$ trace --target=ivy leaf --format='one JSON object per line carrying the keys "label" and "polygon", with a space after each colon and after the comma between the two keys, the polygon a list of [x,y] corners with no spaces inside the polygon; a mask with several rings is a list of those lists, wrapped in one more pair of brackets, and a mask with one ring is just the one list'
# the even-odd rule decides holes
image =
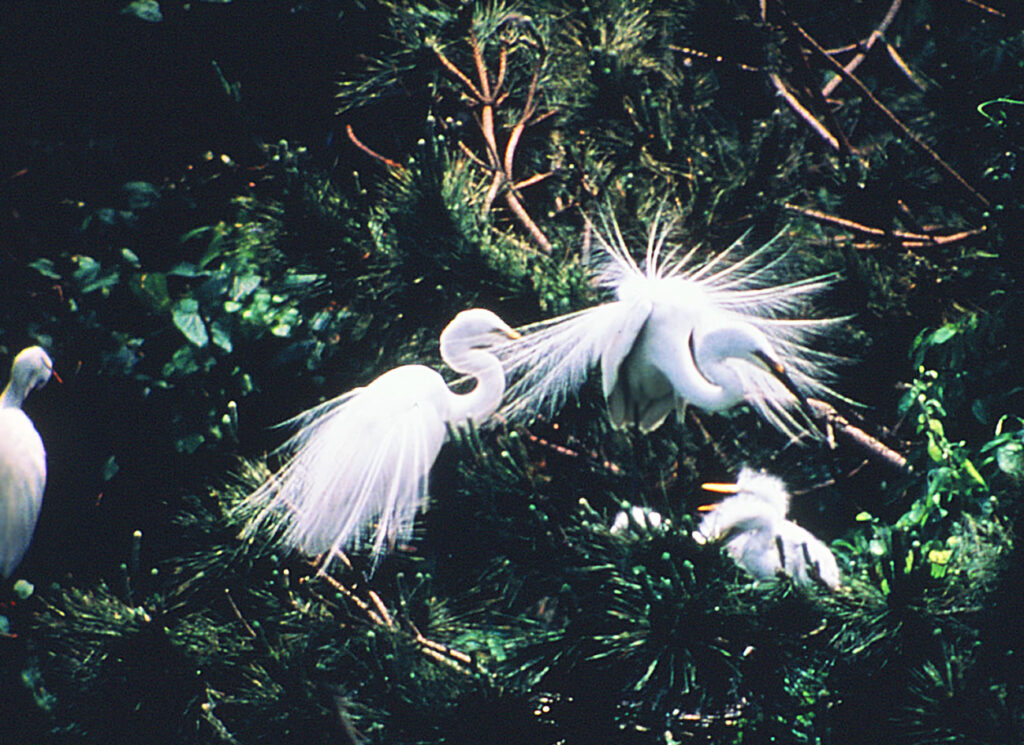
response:
{"label": "ivy leaf", "polygon": [[191,343],[198,347],[205,347],[210,339],[204,321],[200,315],[198,302],[193,298],[183,298],[176,303],[172,311],[172,316],[174,324]]}
{"label": "ivy leaf", "polygon": [[227,353],[233,352],[233,345],[229,329],[219,320],[214,320],[211,324],[210,328],[212,343]]}
{"label": "ivy leaf", "polygon": [[152,309],[163,312],[172,304],[168,291],[166,275],[157,272],[139,273],[132,276],[129,286],[138,299]]}

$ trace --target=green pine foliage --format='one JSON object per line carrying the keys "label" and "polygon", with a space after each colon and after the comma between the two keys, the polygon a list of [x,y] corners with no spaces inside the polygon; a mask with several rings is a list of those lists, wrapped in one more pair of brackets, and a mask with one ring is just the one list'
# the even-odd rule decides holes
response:
{"label": "green pine foliage", "polygon": [[[280,25],[332,33],[349,45],[326,81],[338,98],[330,148],[270,126],[265,101],[226,64],[212,62],[210,102],[237,133],[231,146],[195,142],[187,163],[88,193],[66,183],[48,212],[41,191],[10,189],[19,211],[1,264],[0,355],[5,362],[30,341],[48,346],[66,383],[35,393],[27,406],[49,449],[50,479],[40,531],[15,583],[0,587],[0,684],[3,742],[310,743],[1020,743],[1024,727],[1021,487],[1024,471],[1022,288],[1024,19],[1014,2],[562,2],[337,2],[270,4]],[[440,454],[413,541],[374,567],[358,553],[322,572],[315,559],[280,551],[268,532],[244,537],[243,498],[271,473],[284,432],[271,426],[405,362],[440,366],[436,336],[459,309],[486,306],[518,326],[602,301],[587,272],[599,216],[612,215],[641,255],[647,227],[661,215],[676,219],[672,241],[705,257],[735,242],[786,244],[789,279],[836,272],[821,313],[852,317],[828,349],[844,358],[832,404],[869,441],[906,459],[899,468],[834,427],[826,443],[796,448],[745,408],[719,416],[692,410],[649,434],[612,429],[594,379],[552,419],[457,433]],[[730,479],[744,463],[778,473],[794,491],[794,518],[833,547],[844,577],[840,590],[748,578],[717,546],[694,541],[703,482]],[[131,33],[183,34],[201,16],[247,42],[255,18],[240,4],[167,3],[116,19]],[[835,73],[827,57],[850,66],[852,77],[822,93]]]}

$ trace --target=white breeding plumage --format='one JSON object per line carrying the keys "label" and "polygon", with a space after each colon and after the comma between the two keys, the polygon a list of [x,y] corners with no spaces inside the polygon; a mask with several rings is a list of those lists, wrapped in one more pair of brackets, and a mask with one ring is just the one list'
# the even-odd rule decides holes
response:
{"label": "white breeding plumage", "polygon": [[804,585],[819,581],[834,591],[840,586],[840,573],[835,559],[829,547],[805,529],[786,518],[789,504],[789,495],[783,482],[776,477],[743,467],[735,484],[703,484],[704,489],[731,495],[718,504],[701,507],[708,511],[693,536],[698,542],[721,541],[735,563],[757,579],[770,579],[782,574],[790,576],[797,584]]}
{"label": "white breeding plumage", "polygon": [[41,347],[34,346],[22,350],[15,358],[12,364],[10,381],[0,396],[0,573],[5,578],[10,576],[20,563],[30,544],[41,508],[46,479],[46,458],[44,446],[39,435],[31,421],[21,408],[26,397],[32,390],[45,384],[52,375],[52,361]]}
{"label": "white breeding plumage", "polygon": [[825,288],[834,278],[825,275],[788,283],[776,283],[787,254],[776,250],[772,242],[741,259],[729,260],[740,241],[701,265],[689,267],[693,251],[680,258],[663,250],[671,225],[655,223],[650,231],[643,269],[634,261],[616,224],[612,220],[603,232],[595,231],[600,250],[595,282],[614,293],[614,301],[521,328],[522,340],[496,350],[511,381],[501,413],[513,421],[541,414],[550,416],[581,386],[591,368],[600,365],[604,393],[613,425],[635,424],[644,432],[658,428],[672,410],[681,412],[687,402],[709,411],[723,411],[745,401],[754,407],[767,421],[792,438],[820,435],[807,414],[805,396],[833,395],[827,384],[835,356],[810,348],[810,340],[845,319],[800,318],[809,296]]}
{"label": "white breeding plumage", "polygon": [[242,508],[255,514],[245,531],[247,535],[268,520],[281,529],[281,543],[311,556],[330,551],[329,557],[345,549],[361,546],[368,534],[372,534],[371,555],[375,561],[395,540],[409,540],[416,513],[426,505],[428,475],[451,427],[482,424],[498,409],[506,383],[500,363],[488,350],[492,345],[519,335],[492,312],[472,308],[457,314],[440,335],[440,356],[454,370],[475,378],[476,386],[465,395],[452,392],[438,372],[421,365],[406,365],[386,372],[367,385],[304,412],[288,423],[299,428],[281,449],[290,456],[284,466],[249,497]]}

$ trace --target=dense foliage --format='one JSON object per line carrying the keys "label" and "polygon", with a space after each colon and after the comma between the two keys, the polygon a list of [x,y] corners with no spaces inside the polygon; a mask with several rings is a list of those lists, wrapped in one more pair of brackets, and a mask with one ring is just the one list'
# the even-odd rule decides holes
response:
{"label": "dense foliage", "polygon": [[[0,738],[5,742],[673,743],[678,742],[1019,743],[1024,736],[1022,493],[1024,474],[1024,291],[1020,240],[1024,226],[1024,15],[1014,0],[960,0],[487,2],[123,2],[108,6],[0,3],[3,82],[0,88],[0,361],[32,342],[47,347],[64,382],[33,394],[26,406],[47,446],[50,476],[41,520],[28,558],[0,592]],[[837,273],[821,313],[851,318],[830,349],[849,360],[839,371],[833,439],[796,448],[746,410],[723,416],[693,411],[649,434],[612,430],[595,384],[551,421],[463,434],[445,447],[432,475],[432,500],[413,541],[371,573],[363,556],[322,576],[308,559],[242,538],[232,508],[267,475],[267,454],[283,437],[272,425],[404,362],[439,364],[436,336],[456,311],[479,304],[517,326],[590,305],[601,297],[587,279],[591,216],[610,211],[638,245],[659,210],[678,219],[673,241],[706,256],[740,238],[753,247],[781,233],[793,277]],[[743,463],[777,472],[793,488],[795,518],[833,546],[844,574],[840,593],[749,579],[717,547],[692,541],[701,482],[731,479]],[[664,517],[610,530],[615,514],[637,505]]]}

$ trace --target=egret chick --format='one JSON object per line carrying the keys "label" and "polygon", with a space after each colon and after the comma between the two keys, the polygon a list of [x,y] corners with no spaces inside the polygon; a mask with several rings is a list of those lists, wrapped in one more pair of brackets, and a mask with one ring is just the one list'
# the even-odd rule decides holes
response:
{"label": "egret chick", "polygon": [[707,512],[693,536],[697,542],[722,541],[732,560],[756,579],[770,579],[782,574],[788,575],[798,584],[806,586],[818,580],[834,592],[840,586],[840,573],[835,559],[829,547],[805,529],[786,518],[789,504],[789,495],[783,482],[776,477],[744,467],[740,472],[736,484],[707,483],[701,487],[707,490],[731,495],[718,504],[703,506],[702,510]]}
{"label": "egret chick", "polygon": [[33,390],[46,384],[52,375],[52,363],[46,352],[37,345],[23,350],[13,360],[10,380],[0,396],[0,573],[5,578],[9,577],[20,563],[30,544],[40,512],[46,480],[46,454],[41,438],[31,421],[21,408],[26,397]]}
{"label": "egret chick", "polygon": [[809,342],[844,319],[801,318],[806,301],[833,281],[829,275],[794,281],[779,281],[786,253],[770,258],[773,242],[737,261],[726,258],[740,245],[740,241],[699,266],[689,264],[694,251],[680,257],[664,249],[671,226],[655,222],[650,229],[643,268],[635,262],[614,220],[603,231],[595,231],[599,250],[595,283],[614,294],[614,299],[597,306],[524,327],[522,341],[497,350],[511,382],[502,414],[513,420],[544,414],[550,417],[570,394],[578,390],[592,368],[600,366],[603,391],[614,426],[637,425],[644,433],[658,428],[673,409],[681,414],[687,402],[714,413],[747,402],[772,425],[792,438],[820,436],[807,413],[806,397],[832,394],[827,384],[834,356],[812,349]]}
{"label": "egret chick", "polygon": [[519,335],[490,310],[470,309],[457,314],[440,335],[440,357],[454,370],[476,379],[475,387],[465,395],[452,392],[439,373],[423,365],[405,365],[384,373],[370,383],[306,411],[287,423],[299,429],[280,449],[289,456],[283,467],[248,497],[242,508],[255,514],[242,535],[248,535],[268,519],[280,525],[282,544],[311,556],[329,551],[328,560],[342,550],[361,547],[371,534],[370,554],[375,562],[397,540],[409,540],[416,513],[426,506],[429,472],[451,428],[482,424],[498,409],[506,384],[500,361],[487,350],[499,342]]}

